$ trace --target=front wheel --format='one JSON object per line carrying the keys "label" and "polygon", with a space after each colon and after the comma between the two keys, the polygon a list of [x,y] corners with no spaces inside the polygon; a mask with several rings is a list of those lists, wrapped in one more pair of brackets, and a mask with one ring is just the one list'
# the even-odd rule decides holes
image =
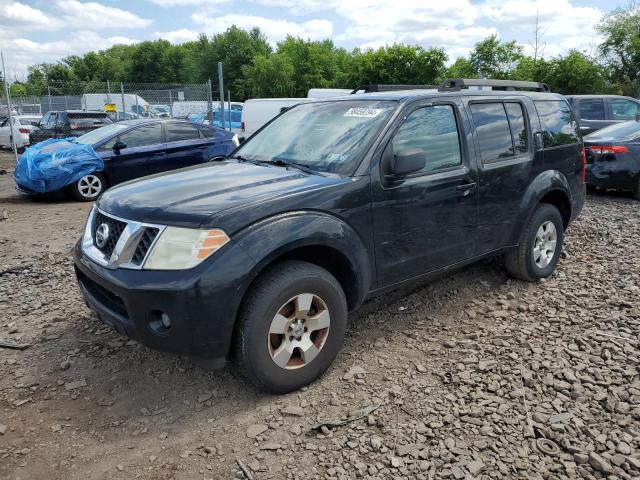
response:
{"label": "front wheel", "polygon": [[69,186],[69,192],[74,199],[80,201],[94,201],[101,195],[106,188],[106,180],[103,174],[96,172],[85,176]]}
{"label": "front wheel", "polygon": [[333,361],[341,347],[346,328],[348,310],[344,293],[338,281],[326,270],[316,265],[300,261],[287,261],[276,265],[261,276],[248,294],[241,311],[236,339],[236,358],[242,371],[259,388],[275,393],[285,393],[295,390],[312,382],[325,372]]}
{"label": "front wheel", "polygon": [[516,278],[529,282],[533,282],[551,275],[557,266],[563,245],[564,227],[561,215],[557,208],[550,204],[540,203],[537,207],[529,222],[521,234],[518,246],[505,253],[505,265],[509,273]]}

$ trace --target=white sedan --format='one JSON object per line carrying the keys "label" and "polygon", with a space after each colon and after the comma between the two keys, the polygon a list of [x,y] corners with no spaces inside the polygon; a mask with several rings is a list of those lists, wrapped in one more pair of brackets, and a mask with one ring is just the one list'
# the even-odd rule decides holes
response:
{"label": "white sedan", "polygon": [[[30,134],[33,128],[38,125],[41,116],[25,115],[12,115],[13,125],[13,133],[16,140],[16,148],[21,149],[29,145],[30,143]],[[6,118],[0,121],[0,147],[7,148],[12,148],[11,143],[11,135],[9,125],[9,118]]]}

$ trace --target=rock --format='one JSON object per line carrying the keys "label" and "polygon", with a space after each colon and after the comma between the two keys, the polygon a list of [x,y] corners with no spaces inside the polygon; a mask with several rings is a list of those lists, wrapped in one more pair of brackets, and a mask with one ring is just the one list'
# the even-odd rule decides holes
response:
{"label": "rock", "polygon": [[207,401],[209,400],[213,397],[213,393],[211,392],[205,392],[207,393],[200,394],[197,399],[198,403],[202,403]]}
{"label": "rock", "polygon": [[302,407],[296,406],[287,406],[281,409],[281,413],[284,415],[297,416],[299,417],[304,416],[304,410]]}
{"label": "rock", "polygon": [[580,465],[589,463],[589,456],[588,454],[580,453],[574,453],[573,458],[575,463]]}
{"label": "rock", "polygon": [[485,372],[493,369],[497,364],[498,363],[494,360],[483,360],[478,363],[478,370],[481,372]]}
{"label": "rock", "polygon": [[425,373],[427,372],[427,368],[424,365],[420,364],[416,364],[415,366],[416,370],[420,373]]}
{"label": "rock", "polygon": [[60,365],[60,369],[64,371],[68,370],[71,366],[71,363],[68,357],[67,359],[63,360]]}
{"label": "rock", "polygon": [[592,451],[589,455],[589,463],[594,469],[603,473],[608,474],[612,473],[613,469],[612,465],[606,460],[597,453]]}
{"label": "rock", "polygon": [[118,471],[122,471],[124,470],[124,466],[122,464],[118,464],[116,467]]}
{"label": "rock", "polygon": [[0,435],[5,435],[5,434],[7,430],[7,426],[3,424],[0,424]]}
{"label": "rock", "polygon": [[383,443],[383,439],[377,435],[373,435],[370,439],[370,444],[374,451],[379,451]]}
{"label": "rock", "polygon": [[631,449],[630,445],[623,441],[621,441],[617,444],[616,449],[616,451],[621,454],[624,455],[630,455],[631,453]]}
{"label": "rock", "polygon": [[354,365],[349,369],[343,377],[343,379],[348,381],[353,380],[356,376],[357,375],[362,375],[366,374],[366,370],[360,366],[358,365]]}
{"label": "rock", "polygon": [[565,412],[559,414],[553,415],[549,417],[548,422],[551,424],[560,423],[564,423],[571,419],[573,417],[573,413],[569,412]]}
{"label": "rock", "polygon": [[70,382],[65,382],[64,386],[66,391],[71,391],[79,388],[84,387],[88,384],[86,382],[83,378],[79,380]]}
{"label": "rock", "polygon": [[457,344],[458,343],[454,340],[450,339],[443,342],[443,345],[447,348],[455,348]]}
{"label": "rock", "polygon": [[268,430],[268,426],[261,424],[253,424],[248,427],[246,433],[247,437],[251,438],[255,438]]}
{"label": "rock", "polygon": [[485,467],[484,463],[479,460],[475,460],[468,463],[467,463],[466,467],[469,472],[472,476],[476,476],[478,473],[482,472]]}

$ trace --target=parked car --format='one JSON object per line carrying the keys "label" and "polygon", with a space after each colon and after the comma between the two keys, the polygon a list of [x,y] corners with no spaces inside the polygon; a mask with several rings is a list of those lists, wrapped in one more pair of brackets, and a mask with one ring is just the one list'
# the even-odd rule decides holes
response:
{"label": "parked car", "polygon": [[86,133],[109,124],[113,123],[106,112],[92,111],[78,111],[70,110],[68,111],[51,111],[46,113],[41,119],[37,127],[31,133],[31,143],[36,143],[44,140],[48,138],[64,138],[73,136],[78,137]]}
{"label": "parked car", "polygon": [[607,126],[630,120],[635,120],[640,111],[640,101],[630,97],[611,95],[570,95],[566,97],[569,102],[576,117],[583,135],[587,135]]}
{"label": "parked car", "polygon": [[284,111],[296,104],[309,101],[309,99],[303,98],[268,98],[266,99],[250,99],[245,102],[242,110],[241,119],[241,131],[240,136],[244,138],[248,138],[265,124]]}
{"label": "parked car", "polygon": [[634,198],[640,201],[640,123],[634,120],[611,125],[584,137],[584,144],[586,156],[586,180],[588,186],[605,189],[628,191],[632,192]]}
{"label": "parked car", "polygon": [[[347,324],[347,313],[372,296],[408,283],[429,278],[496,253],[504,254],[508,271],[519,280],[534,281],[552,275],[560,257],[565,230],[582,209],[585,193],[581,134],[567,102],[561,95],[535,91],[470,91],[463,88],[475,81],[448,81],[437,91],[404,91],[363,94],[296,105],[270,122],[245,142],[226,160],[132,182],[109,190],[99,199],[74,250],[76,276],[86,302],[102,320],[123,334],[154,348],[192,356],[198,363],[213,367],[222,365],[231,351],[247,377],[262,388],[275,392],[289,392],[313,381],[328,368],[340,348]],[[544,90],[544,85],[531,82],[513,82],[514,86]]]}
{"label": "parked car", "polygon": [[12,148],[11,141],[12,132],[16,140],[16,147],[18,150],[22,150],[31,143],[30,139],[30,135],[35,125],[39,124],[40,116],[24,115],[15,115],[11,117],[13,121],[13,129],[9,129],[9,118],[0,119],[0,147],[7,148]]}
{"label": "parked car", "polygon": [[[91,145],[104,162],[104,171],[94,172],[81,178],[67,187],[67,191],[78,201],[94,201],[110,186],[141,177],[206,162],[226,156],[239,144],[237,136],[220,129],[204,125],[196,125],[188,122],[160,119],[145,119],[143,120],[128,120],[110,124],[79,137],[73,143]],[[25,186],[17,185],[18,191],[24,194],[35,194]]]}

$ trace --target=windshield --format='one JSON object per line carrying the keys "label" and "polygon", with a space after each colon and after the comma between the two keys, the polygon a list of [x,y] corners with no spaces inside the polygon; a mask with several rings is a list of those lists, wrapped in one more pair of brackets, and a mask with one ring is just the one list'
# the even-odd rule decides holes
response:
{"label": "windshield", "polygon": [[130,125],[120,124],[109,124],[109,125],[99,128],[76,138],[73,142],[77,143],[91,145],[98,143],[101,141],[106,139],[112,135],[120,132],[130,127]]}
{"label": "windshield", "polygon": [[312,103],[301,104],[291,108],[248,140],[236,153],[250,160],[272,162],[280,160],[301,165],[319,171],[346,174],[351,173],[361,158],[370,142],[385,122],[397,104],[391,101],[371,101],[355,100]]}
{"label": "windshield", "polygon": [[603,128],[585,137],[588,141],[591,138],[613,137],[622,139],[623,138],[633,138],[640,135],[640,123],[634,120],[630,121],[619,123]]}

